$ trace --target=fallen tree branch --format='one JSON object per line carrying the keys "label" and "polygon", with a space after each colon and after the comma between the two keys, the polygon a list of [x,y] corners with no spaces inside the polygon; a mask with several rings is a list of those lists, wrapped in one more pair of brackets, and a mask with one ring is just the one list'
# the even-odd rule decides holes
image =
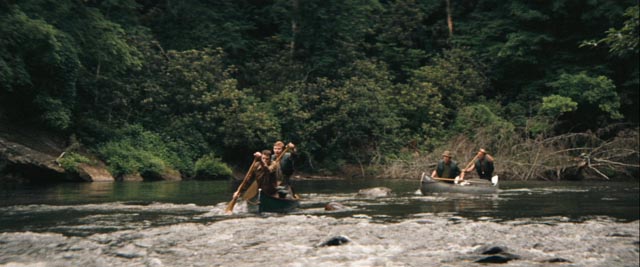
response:
{"label": "fallen tree branch", "polygon": [[608,160],[597,158],[593,158],[593,161],[602,162],[608,164],[620,166],[629,167],[640,168],[640,165],[634,164],[629,164],[618,162]]}

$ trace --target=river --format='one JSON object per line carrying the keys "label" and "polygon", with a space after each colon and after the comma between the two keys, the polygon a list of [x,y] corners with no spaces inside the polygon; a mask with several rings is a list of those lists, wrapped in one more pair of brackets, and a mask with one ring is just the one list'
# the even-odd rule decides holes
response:
{"label": "river", "polygon": [[[246,212],[246,203],[239,201],[232,216],[222,212],[234,189],[228,181],[87,183],[37,184],[3,184],[0,190],[0,266],[262,266],[266,264],[286,266],[481,266],[484,262],[505,263],[510,266],[540,266],[555,265],[588,266],[639,266],[639,247],[640,187],[638,182],[591,181],[587,182],[501,182],[499,194],[481,195],[440,194],[424,196],[418,192],[418,181],[363,179],[301,179],[296,182],[297,191],[303,197],[300,210],[289,214],[252,214]],[[390,197],[365,197],[357,194],[359,189],[385,186],[393,191]],[[347,208],[339,211],[324,211],[325,204],[336,201]],[[338,240],[346,241],[339,245],[331,246]]]}

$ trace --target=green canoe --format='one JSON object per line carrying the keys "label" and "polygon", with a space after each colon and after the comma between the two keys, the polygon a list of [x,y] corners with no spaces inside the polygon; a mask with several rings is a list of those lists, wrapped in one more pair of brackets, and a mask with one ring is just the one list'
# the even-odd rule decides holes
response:
{"label": "green canoe", "polygon": [[293,211],[297,209],[300,205],[300,198],[293,198],[289,197],[285,198],[279,198],[259,193],[255,199],[260,201],[249,201],[249,210],[252,212],[259,212],[257,213],[266,212],[285,213]]}

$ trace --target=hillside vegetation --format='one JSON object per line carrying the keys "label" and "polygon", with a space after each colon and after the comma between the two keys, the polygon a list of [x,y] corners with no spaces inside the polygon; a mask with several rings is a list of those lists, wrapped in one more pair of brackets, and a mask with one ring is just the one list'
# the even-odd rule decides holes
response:
{"label": "hillside vegetation", "polygon": [[299,147],[298,170],[326,174],[352,170],[366,176],[411,177],[437,160],[443,149],[455,151],[459,161],[465,163],[483,146],[499,160],[498,170],[520,179],[550,179],[583,161],[596,177],[624,176],[638,177],[639,64],[638,60],[639,11],[637,1],[432,0],[362,1],[291,0],[251,1],[95,0],[73,1],[32,0],[0,1],[0,121],[16,125],[35,126],[72,141],[66,146],[90,153],[105,162],[116,177],[132,173],[153,173],[167,168],[179,171],[184,178],[230,174],[229,166],[243,170],[251,161],[251,152],[269,148],[276,139],[294,143]]}

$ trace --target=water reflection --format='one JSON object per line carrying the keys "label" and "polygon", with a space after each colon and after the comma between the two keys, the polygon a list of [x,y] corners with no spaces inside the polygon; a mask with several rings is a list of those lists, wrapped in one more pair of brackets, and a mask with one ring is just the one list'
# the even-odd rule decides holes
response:
{"label": "water reflection", "polygon": [[114,188],[115,183],[111,182],[94,182],[92,183],[85,183],[79,184],[79,194],[84,195],[90,198],[95,199],[100,199],[108,196],[113,194]]}
{"label": "water reflection", "polygon": [[498,195],[472,196],[467,195],[443,194],[429,196],[419,197],[416,200],[425,202],[421,207],[421,212],[440,213],[444,213],[448,212],[459,213],[473,212],[482,213],[490,213],[491,211],[499,209],[499,203],[500,203]]}

